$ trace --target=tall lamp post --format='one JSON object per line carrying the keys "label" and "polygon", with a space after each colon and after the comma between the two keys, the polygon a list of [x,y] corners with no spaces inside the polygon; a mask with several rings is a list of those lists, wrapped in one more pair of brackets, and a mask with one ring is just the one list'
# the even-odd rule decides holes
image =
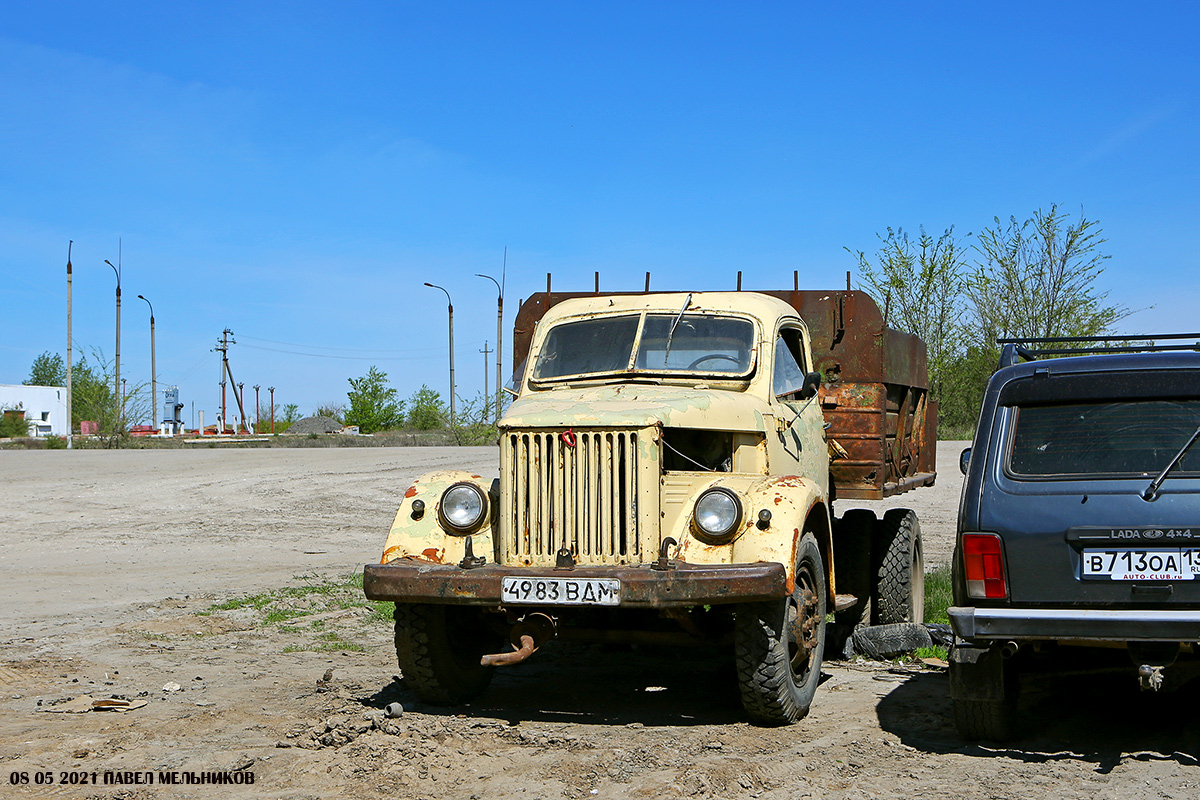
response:
{"label": "tall lamp post", "polygon": [[114,392],[116,396],[118,412],[119,413],[118,426],[123,425],[124,417],[124,402],[121,388],[120,351],[121,289],[121,272],[119,267],[112,264],[109,260],[105,259],[105,263],[112,267],[116,276],[116,333],[115,356],[115,385]]}
{"label": "tall lamp post", "polygon": [[443,287],[426,282],[424,285],[433,288],[442,290],[446,294],[448,301],[449,333],[449,358],[450,380],[450,419],[451,427],[456,426],[455,398],[454,342],[453,331],[453,308],[451,298],[449,292]]}
{"label": "tall lamp post", "polygon": [[148,305],[150,309],[151,360],[152,372],[152,393],[151,416],[151,423],[157,430],[160,422],[157,418],[158,414],[158,400],[157,395],[156,372],[155,339],[155,318],[152,303],[140,293],[137,298],[144,300]]}
{"label": "tall lamp post", "polygon": [[502,374],[503,330],[503,286],[495,278],[488,275],[476,274],[476,276],[490,280],[496,285],[498,292],[497,344],[496,353],[496,385],[495,408],[495,419],[498,424],[501,414],[501,406],[503,390]]}
{"label": "tall lamp post", "polygon": [[274,386],[269,386],[268,390],[270,394],[270,430],[273,435],[275,432],[275,405],[273,400],[275,388]]}
{"label": "tall lamp post", "polygon": [[256,434],[260,433],[260,412],[259,395],[260,385],[255,384],[253,387],[255,391],[256,401],[256,411],[254,433]]}
{"label": "tall lamp post", "polygon": [[73,240],[69,240],[69,248],[67,266],[67,344],[66,379],[67,435],[67,449],[73,449],[73,422],[72,365],[72,277],[71,249],[73,245]]}

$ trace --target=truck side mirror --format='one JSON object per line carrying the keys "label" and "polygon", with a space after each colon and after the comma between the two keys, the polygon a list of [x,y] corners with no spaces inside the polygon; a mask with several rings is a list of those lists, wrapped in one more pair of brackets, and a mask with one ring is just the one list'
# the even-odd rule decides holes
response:
{"label": "truck side mirror", "polygon": [[821,377],[820,373],[815,371],[806,374],[803,384],[799,393],[799,399],[806,400],[816,395],[821,383]]}
{"label": "truck side mirror", "polygon": [[971,448],[967,447],[961,452],[959,462],[960,470],[964,476],[967,473],[970,460]]}

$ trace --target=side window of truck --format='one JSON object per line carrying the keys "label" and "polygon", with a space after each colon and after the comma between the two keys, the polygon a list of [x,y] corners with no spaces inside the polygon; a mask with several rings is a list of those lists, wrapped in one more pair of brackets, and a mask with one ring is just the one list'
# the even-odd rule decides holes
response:
{"label": "side window of truck", "polygon": [[795,401],[803,385],[806,372],[806,365],[804,361],[801,331],[797,328],[783,328],[779,331],[775,348],[775,362],[773,383],[775,396],[779,399],[787,401]]}

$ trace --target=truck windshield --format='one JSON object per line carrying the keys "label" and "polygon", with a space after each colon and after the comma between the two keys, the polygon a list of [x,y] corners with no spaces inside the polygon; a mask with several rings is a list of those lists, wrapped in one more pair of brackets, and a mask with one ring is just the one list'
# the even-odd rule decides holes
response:
{"label": "truck windshield", "polygon": [[677,374],[696,374],[739,377],[748,376],[753,365],[754,325],[748,319],[697,314],[666,314],[648,313],[642,326],[640,315],[621,315],[561,323],[549,331],[539,352],[532,376],[534,380],[543,381],[580,376],[590,377],[616,373]]}
{"label": "truck windshield", "polygon": [[[1176,454],[1200,424],[1200,400],[1144,400],[1135,400],[1020,407],[1017,411],[1008,468],[1016,476],[1042,478],[1076,475],[1120,477],[1157,475]],[[1200,450],[1192,448],[1174,469],[1173,475],[1200,474]]]}

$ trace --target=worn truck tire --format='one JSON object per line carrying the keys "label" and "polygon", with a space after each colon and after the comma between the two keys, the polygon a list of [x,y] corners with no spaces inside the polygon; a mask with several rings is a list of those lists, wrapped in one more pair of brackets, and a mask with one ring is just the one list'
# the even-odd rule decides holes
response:
{"label": "worn truck tire", "polygon": [[903,654],[932,646],[932,638],[925,626],[917,623],[897,623],[884,625],[862,627],[856,630],[852,637],[853,649],[855,653],[878,660],[889,660]]}
{"label": "worn truck tire", "polygon": [[395,642],[398,664],[405,683],[422,701],[435,705],[457,705],[468,701],[484,691],[493,677],[494,668],[481,666],[480,659],[484,654],[499,651],[500,639],[488,629],[475,609],[455,606],[397,603],[395,607]]}
{"label": "worn truck tire", "polygon": [[872,622],[876,625],[883,625],[923,621],[924,609],[924,568],[920,526],[917,516],[911,509],[890,509],[877,526],[872,550],[875,582],[873,596]]}
{"label": "worn truck tire", "polygon": [[750,717],[760,724],[779,725],[797,721],[808,713],[819,683],[825,639],[827,598],[826,575],[818,543],[812,533],[805,533],[798,546],[795,589],[791,597],[776,601],[742,604],[736,609],[734,634],[736,667],[743,706]]}

